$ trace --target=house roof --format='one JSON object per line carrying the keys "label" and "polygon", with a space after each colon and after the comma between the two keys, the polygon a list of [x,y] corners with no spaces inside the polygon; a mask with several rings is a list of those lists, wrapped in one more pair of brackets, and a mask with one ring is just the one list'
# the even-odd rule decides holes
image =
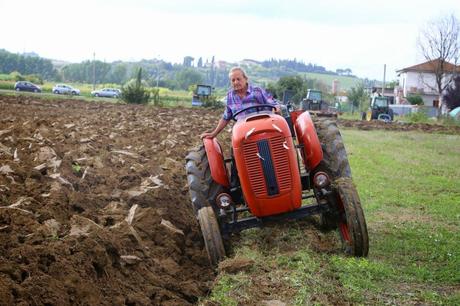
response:
{"label": "house roof", "polygon": [[[428,61],[423,63],[412,66],[395,71],[399,74],[405,72],[411,71],[420,72],[435,72],[436,68],[440,66],[440,62],[439,58],[434,60]],[[455,71],[460,72],[460,67],[448,62],[444,62],[445,67],[445,71]]]}

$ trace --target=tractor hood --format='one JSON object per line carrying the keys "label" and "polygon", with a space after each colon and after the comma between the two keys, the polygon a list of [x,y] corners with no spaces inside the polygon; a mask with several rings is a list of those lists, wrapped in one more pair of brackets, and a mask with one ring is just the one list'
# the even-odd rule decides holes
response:
{"label": "tractor hood", "polygon": [[267,137],[271,134],[275,133],[282,136],[284,138],[291,137],[290,131],[286,120],[281,116],[271,113],[267,113],[263,114],[258,114],[239,119],[233,127],[232,136],[232,142],[233,148],[239,148],[243,142],[247,142],[250,139],[258,139]]}
{"label": "tractor hood", "polygon": [[274,215],[294,210],[301,206],[301,190],[300,175],[298,166],[296,149],[286,120],[281,116],[271,113],[254,115],[239,120],[234,126],[232,136],[232,142],[233,152],[239,179],[244,198],[252,214],[258,217]]}

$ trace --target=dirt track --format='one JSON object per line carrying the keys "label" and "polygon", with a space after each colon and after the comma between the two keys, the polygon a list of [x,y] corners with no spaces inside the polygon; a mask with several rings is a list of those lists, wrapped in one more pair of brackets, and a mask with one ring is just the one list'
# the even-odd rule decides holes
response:
{"label": "dirt track", "polygon": [[414,123],[392,122],[388,123],[381,121],[376,120],[368,122],[369,121],[353,120],[339,120],[338,122],[340,127],[349,127],[364,130],[378,130],[401,131],[418,131],[428,133],[437,133],[456,134],[460,134],[460,126],[447,126],[434,124],[420,123]]}
{"label": "dirt track", "polygon": [[[206,129],[214,127],[220,115],[220,111],[181,108],[167,109],[130,105],[91,103],[73,100],[56,100],[50,101],[24,96],[0,96],[0,305],[68,305],[72,304],[91,305],[182,305],[193,304],[211,288],[214,275],[208,264],[199,230],[190,208],[184,168],[184,158],[188,149],[198,143],[198,135]],[[364,129],[383,128],[400,129],[397,124],[350,122],[339,121],[342,126],[357,126]],[[438,132],[442,128],[418,127],[414,128]],[[460,133],[459,128],[443,132]],[[406,125],[403,130],[412,129]]]}

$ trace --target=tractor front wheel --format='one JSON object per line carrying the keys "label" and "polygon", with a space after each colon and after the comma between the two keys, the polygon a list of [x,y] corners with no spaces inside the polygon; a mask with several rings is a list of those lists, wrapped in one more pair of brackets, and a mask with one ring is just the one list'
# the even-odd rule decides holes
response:
{"label": "tractor front wheel", "polygon": [[349,178],[340,178],[335,182],[337,195],[337,201],[339,213],[339,220],[338,227],[343,247],[345,253],[349,255],[361,257],[367,257],[369,248],[367,226],[357,191],[351,179]]}
{"label": "tractor front wheel", "polygon": [[208,256],[210,262],[212,266],[217,266],[219,262],[225,258],[225,250],[217,219],[214,211],[211,207],[207,206],[202,208],[198,212],[198,219],[204,240],[206,249]]}

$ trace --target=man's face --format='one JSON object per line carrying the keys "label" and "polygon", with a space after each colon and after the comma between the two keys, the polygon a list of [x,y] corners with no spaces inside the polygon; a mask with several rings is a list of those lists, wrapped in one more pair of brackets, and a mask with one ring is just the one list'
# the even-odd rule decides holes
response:
{"label": "man's face", "polygon": [[232,72],[230,76],[231,83],[234,90],[237,91],[244,89],[247,83],[247,81],[244,77],[242,72],[238,70],[236,70]]}

